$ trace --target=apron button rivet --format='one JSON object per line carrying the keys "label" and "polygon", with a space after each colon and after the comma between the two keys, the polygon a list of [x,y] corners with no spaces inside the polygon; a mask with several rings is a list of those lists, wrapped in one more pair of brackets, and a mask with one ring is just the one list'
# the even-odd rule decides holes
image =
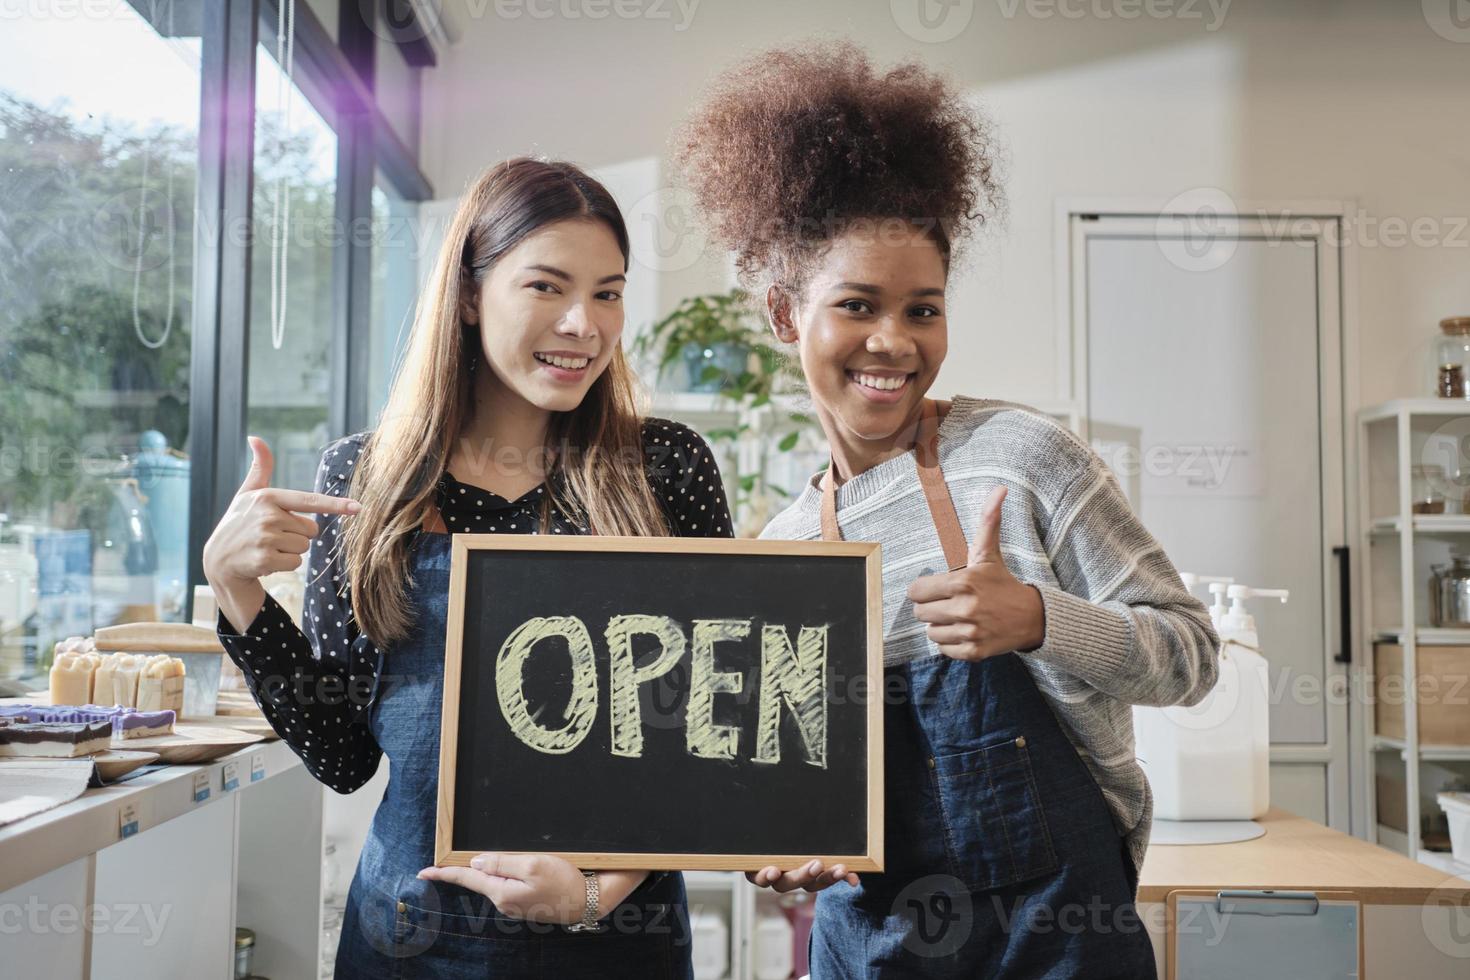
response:
{"label": "apron button rivet", "polygon": [[936,763],[934,758],[931,756],[928,760],[928,765],[930,769],[936,768]]}
{"label": "apron button rivet", "polygon": [[1026,745],[1026,740],[1024,736],[1016,737],[1014,745],[1018,748],[1024,748]]}
{"label": "apron button rivet", "polygon": [[396,906],[397,912],[402,913],[406,912],[407,907],[405,903],[401,901],[398,901]]}

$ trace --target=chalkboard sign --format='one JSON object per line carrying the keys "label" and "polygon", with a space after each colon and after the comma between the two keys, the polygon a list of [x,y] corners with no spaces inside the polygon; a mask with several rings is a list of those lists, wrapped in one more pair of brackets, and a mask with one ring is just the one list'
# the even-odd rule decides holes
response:
{"label": "chalkboard sign", "polygon": [[819,858],[860,871],[882,870],[883,815],[881,559],[877,543],[614,537],[555,537],[460,534],[453,537],[441,738],[436,864],[465,865],[481,851],[554,853],[583,868],[751,870]]}

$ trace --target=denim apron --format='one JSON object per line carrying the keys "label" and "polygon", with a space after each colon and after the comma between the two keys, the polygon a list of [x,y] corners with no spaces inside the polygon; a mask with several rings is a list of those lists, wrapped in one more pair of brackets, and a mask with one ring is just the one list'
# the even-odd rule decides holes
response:
{"label": "denim apron", "polygon": [[[335,969],[338,980],[416,978],[451,980],[482,978],[688,978],[692,977],[690,936],[683,879],[678,873],[651,877],[603,921],[610,927],[602,933],[568,933],[563,927],[532,923],[501,915],[486,896],[453,885],[416,879],[417,872],[433,864],[443,679],[451,546],[441,518],[417,534],[410,555],[410,598],[417,620],[408,638],[379,656],[378,680],[368,706],[370,729],[390,762],[388,787],[376,812],[349,891]],[[587,820],[599,820],[594,801],[588,800]]]}
{"label": "denim apron", "polygon": [[[885,670],[885,872],[862,875],[856,888],[839,882],[818,895],[810,949],[811,978],[1156,977],[1152,944],[1135,910],[1136,873],[1101,791],[1017,654],[1005,653],[972,663],[935,655]],[[967,565],[967,545],[939,465],[936,404],[927,400],[915,452],[920,481],[950,570]],[[823,539],[840,540],[830,468],[823,487]]]}

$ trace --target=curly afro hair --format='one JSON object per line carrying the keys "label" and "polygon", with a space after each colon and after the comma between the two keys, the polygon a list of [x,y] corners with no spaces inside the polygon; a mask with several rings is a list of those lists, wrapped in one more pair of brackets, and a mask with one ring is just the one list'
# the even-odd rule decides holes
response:
{"label": "curly afro hair", "polygon": [[990,124],[938,76],[911,62],[879,74],[864,51],[850,43],[772,50],[724,72],[676,138],[675,159],[715,239],[734,252],[742,282],[749,288],[767,280],[800,290],[807,262],[834,237],[863,222],[898,221],[925,229],[938,244],[948,269],[952,250],[972,229],[997,216],[1003,207]]}

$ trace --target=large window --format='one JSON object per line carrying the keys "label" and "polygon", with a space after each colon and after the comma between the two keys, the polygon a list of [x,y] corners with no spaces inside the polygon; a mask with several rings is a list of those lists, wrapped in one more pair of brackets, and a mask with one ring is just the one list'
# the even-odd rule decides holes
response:
{"label": "large window", "polygon": [[247,430],[269,442],[276,459],[273,485],[310,490],[322,447],[329,441],[330,353],[333,324],[333,252],[344,236],[335,230],[337,139],[333,130],[276,61],[275,51],[257,47],[252,269],[250,314]]}
{"label": "large window", "polygon": [[401,197],[380,173],[372,192],[372,263],[370,355],[369,424],[373,424],[386,401],[389,386],[411,330],[419,284],[419,245],[421,238],[418,216],[418,203]]}
{"label": "large window", "polygon": [[[94,0],[80,4],[12,3],[0,11],[0,696],[36,689],[58,639],[125,621],[186,619],[205,541],[244,476],[246,433],[267,437],[277,456],[276,485],[309,487],[322,445],[368,422],[369,405],[380,404],[398,335],[416,294],[414,204],[432,193],[417,167],[416,138],[402,139],[417,96],[384,98],[373,89],[373,60],[384,50],[368,18],[378,16],[376,4],[273,0]],[[291,24],[292,78],[277,55],[281,24]],[[373,242],[352,244],[355,227],[374,225]],[[419,37],[413,64],[432,63]]]}
{"label": "large window", "polygon": [[17,5],[0,31],[0,681],[37,672],[58,639],[127,619],[181,619],[186,597],[190,468],[188,460],[194,221],[201,54],[199,36],[188,37],[165,16],[152,25],[122,0],[107,9],[93,3],[71,18],[46,5]]}

